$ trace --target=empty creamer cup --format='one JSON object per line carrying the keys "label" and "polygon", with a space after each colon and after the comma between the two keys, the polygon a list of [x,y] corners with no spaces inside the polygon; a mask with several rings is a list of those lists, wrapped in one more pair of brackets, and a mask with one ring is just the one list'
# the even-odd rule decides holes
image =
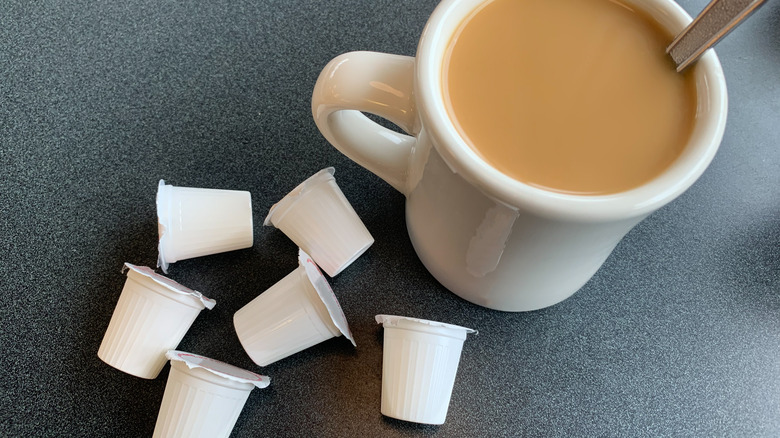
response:
{"label": "empty creamer cup", "polygon": [[126,262],[127,278],[108,327],[98,351],[98,357],[108,364],[129,374],[148,379],[156,378],[166,362],[165,354],[169,350],[176,348],[201,310],[205,308],[211,309],[216,304],[214,300],[204,297],[200,292],[194,291],[156,273],[147,267],[139,267]]}
{"label": "empty creamer cup", "polygon": [[173,437],[212,438],[225,438],[229,436],[240,414],[251,391],[255,388],[265,388],[271,383],[268,377],[259,375],[225,363],[194,354],[177,351],[168,351],[167,356],[171,361],[171,368],[159,412],[153,436],[154,438]]}
{"label": "empty creamer cup", "polygon": [[477,332],[472,329],[444,323],[414,318],[386,315],[376,315],[376,321],[384,325],[384,337],[382,379],[381,413],[386,416],[412,422],[428,424],[443,424],[447,413],[463,345],[467,334]]}
{"label": "empty creamer cup", "polygon": [[178,187],[165,184],[164,180],[160,180],[156,199],[159,237],[157,266],[167,273],[168,265],[177,261],[202,256],[251,247],[253,243],[253,225],[250,192],[242,191]]}
{"label": "empty creamer cup", "polygon": [[289,238],[308,254],[329,276],[334,277],[346,268],[373,244],[374,240],[338,186],[333,175],[335,171],[333,166],[320,171],[302,183],[271,208],[264,222],[266,226],[272,225],[284,232]]}
{"label": "empty creamer cup", "polygon": [[260,366],[265,366],[331,338],[343,335],[355,345],[355,343],[341,308],[327,281],[309,256],[299,249],[299,267],[235,313],[234,324],[240,342],[252,360]]}

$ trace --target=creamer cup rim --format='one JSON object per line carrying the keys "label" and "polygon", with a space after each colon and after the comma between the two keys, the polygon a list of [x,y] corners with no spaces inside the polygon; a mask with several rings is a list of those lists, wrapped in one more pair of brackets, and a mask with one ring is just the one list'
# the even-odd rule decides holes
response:
{"label": "creamer cup rim", "polygon": [[325,306],[334,324],[345,337],[356,347],[356,343],[349,327],[347,320],[339,303],[329,284],[317,266],[308,254],[299,248],[299,264],[303,267],[308,279],[314,288],[317,294]]}
{"label": "creamer cup rim", "polygon": [[169,350],[166,354],[166,358],[172,361],[179,361],[184,363],[190,369],[197,368],[201,368],[223,378],[236,382],[253,384],[257,388],[265,388],[270,385],[270,378],[220,361],[203,356],[178,350]]}
{"label": "creamer cup rim", "polygon": [[286,205],[294,203],[299,198],[309,190],[312,186],[324,181],[335,174],[335,169],[332,165],[317,172],[298,185],[280,200],[271,207],[263,223],[264,226],[274,226],[273,219],[274,213],[282,207]]}
{"label": "creamer cup rim", "polygon": [[160,285],[173,292],[183,295],[187,295],[197,300],[206,308],[210,310],[216,305],[216,301],[203,295],[201,292],[191,289],[169,278],[155,272],[150,268],[143,266],[137,266],[125,261],[122,271],[123,273],[129,270],[131,270],[150,279]]}
{"label": "creamer cup rim", "polygon": [[452,324],[418,318],[403,316],[380,314],[375,316],[376,323],[383,324],[384,327],[396,327],[399,321],[405,320],[427,325],[433,327],[440,327],[457,330],[462,330],[469,334],[478,334],[478,330]]}

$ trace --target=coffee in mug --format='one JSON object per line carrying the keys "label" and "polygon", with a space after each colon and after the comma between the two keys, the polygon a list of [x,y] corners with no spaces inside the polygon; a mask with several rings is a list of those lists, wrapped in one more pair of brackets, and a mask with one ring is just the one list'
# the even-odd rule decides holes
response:
{"label": "coffee in mug", "polygon": [[[625,234],[644,218],[675,199],[696,181],[715,155],[724,132],[727,112],[726,82],[716,54],[710,49],[683,76],[676,73],[663,47],[692,20],[674,0],[443,0],[429,18],[414,57],[368,52],[352,52],[336,56],[322,71],[312,93],[312,115],[324,138],[349,157],[406,195],[406,221],[409,237],[422,263],[443,286],[463,298],[484,307],[506,311],[528,311],[550,306],[572,295],[592,277]],[[407,134],[390,130],[365,117],[364,111],[392,121]],[[633,278],[624,278],[619,286],[630,290]],[[456,80],[472,84],[452,86]]]}
{"label": "coffee in mug", "polygon": [[616,0],[494,0],[483,5],[462,21],[448,45],[442,70],[442,87],[447,110],[459,133],[481,158],[498,170],[514,179],[542,189],[575,194],[600,195],[625,191],[639,186],[659,175],[679,156],[690,136],[696,111],[695,85],[692,72],[677,73],[673,62],[664,50],[674,37],[643,11]]}

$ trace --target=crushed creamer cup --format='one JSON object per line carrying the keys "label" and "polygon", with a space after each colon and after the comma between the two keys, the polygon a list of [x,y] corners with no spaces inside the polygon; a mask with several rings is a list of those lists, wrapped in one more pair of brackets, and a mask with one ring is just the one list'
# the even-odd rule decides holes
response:
{"label": "crushed creamer cup", "polygon": [[251,384],[258,388],[267,388],[270,384],[270,378],[266,376],[260,375],[226,363],[196,354],[175,350],[171,350],[166,353],[166,357],[170,360],[183,362],[190,369],[197,368],[201,368],[214,374],[232,381]]}
{"label": "crushed creamer cup", "polygon": [[150,268],[143,266],[138,266],[125,262],[122,271],[124,273],[129,269],[148,278],[174,292],[184,295],[188,295],[201,302],[204,307],[210,310],[213,309],[216,304],[215,300],[204,296],[201,292],[196,291],[186,287],[166,277],[156,273]]}

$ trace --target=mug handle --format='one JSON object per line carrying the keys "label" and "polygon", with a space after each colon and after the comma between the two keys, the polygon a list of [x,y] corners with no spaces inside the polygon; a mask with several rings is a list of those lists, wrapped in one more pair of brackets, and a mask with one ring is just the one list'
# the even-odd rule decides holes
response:
{"label": "mug handle", "polygon": [[[328,63],[320,74],[312,94],[312,112],[316,125],[327,140],[345,155],[381,178],[403,194],[407,196],[407,177],[410,160],[416,141],[414,136],[419,133],[420,125],[413,96],[415,58],[411,57],[374,52],[351,52],[340,55]],[[373,114],[391,121],[410,135],[405,135],[383,127],[363,115],[361,111]]]}

